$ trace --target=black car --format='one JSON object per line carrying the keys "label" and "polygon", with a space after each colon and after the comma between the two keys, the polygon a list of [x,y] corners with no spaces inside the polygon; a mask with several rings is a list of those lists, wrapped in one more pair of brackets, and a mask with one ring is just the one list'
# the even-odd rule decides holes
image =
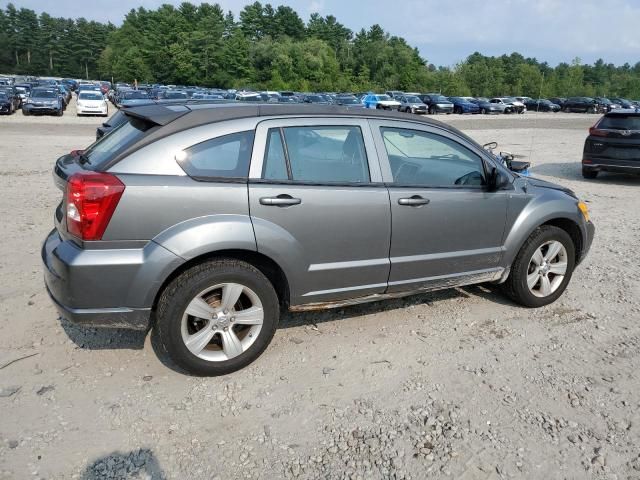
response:
{"label": "black car", "polygon": [[449,114],[453,112],[454,108],[454,104],[450,101],[444,96],[440,94],[422,94],[417,96],[423,103],[427,105],[428,114],[445,113]]}
{"label": "black car", "polygon": [[597,113],[602,110],[604,106],[598,103],[595,99],[588,97],[569,97],[564,103],[563,107],[563,111],[568,113],[572,112],[585,113]]}
{"label": "black car", "polygon": [[640,109],[617,109],[604,115],[589,131],[589,135],[585,142],[582,163],[582,176],[589,179],[595,179],[600,171],[623,173],[640,173]]}
{"label": "black car", "polygon": [[57,88],[46,88],[38,87],[33,90],[29,98],[22,104],[22,111],[25,116],[38,113],[43,113],[54,114],[58,116],[62,116],[64,112],[64,103]]}
{"label": "black car", "polygon": [[560,105],[554,103],[549,100],[545,99],[529,99],[524,102],[526,107],[528,111],[543,112],[557,112],[561,110]]}
{"label": "black car", "polygon": [[348,95],[342,94],[340,95],[336,95],[334,99],[334,103],[338,105],[347,106],[351,107],[364,108],[363,104],[358,100],[358,98],[353,95]]}
{"label": "black car", "polygon": [[5,114],[9,115],[14,113],[16,110],[12,101],[8,95],[6,91],[0,90],[0,114]]}
{"label": "black car", "polygon": [[567,99],[563,97],[552,97],[548,99],[551,102],[560,106],[562,110],[564,107],[564,105]]}
{"label": "black car", "polygon": [[620,105],[621,108],[626,109],[630,109],[635,107],[632,102],[626,99],[616,97],[609,99],[614,103]]}
{"label": "black car", "polygon": [[11,86],[0,86],[0,91],[4,92],[6,96],[9,100],[13,106],[12,110],[14,111],[20,109],[22,102],[22,100],[18,92],[12,84]]}
{"label": "black car", "polygon": [[314,104],[327,105],[331,103],[329,99],[323,95],[319,94],[309,94],[304,96],[303,101],[305,103],[310,103]]}

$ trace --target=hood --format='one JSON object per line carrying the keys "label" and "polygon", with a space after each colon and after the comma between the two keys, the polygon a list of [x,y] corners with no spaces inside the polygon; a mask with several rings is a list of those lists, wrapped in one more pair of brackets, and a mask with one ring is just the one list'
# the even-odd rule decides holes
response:
{"label": "hood", "polygon": [[399,102],[395,100],[379,100],[377,103],[385,105],[400,105],[400,102]]}
{"label": "hood", "polygon": [[527,177],[527,183],[539,188],[546,188],[561,191],[577,199],[577,195],[570,189],[551,182],[534,177]]}

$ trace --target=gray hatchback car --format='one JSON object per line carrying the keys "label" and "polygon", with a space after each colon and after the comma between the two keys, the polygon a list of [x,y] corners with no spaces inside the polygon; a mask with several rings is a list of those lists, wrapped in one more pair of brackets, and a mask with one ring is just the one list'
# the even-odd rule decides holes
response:
{"label": "gray hatchback car", "polygon": [[502,284],[506,293],[521,306],[538,307],[551,303],[563,293],[577,264],[586,256],[595,232],[585,205],[569,190],[544,181],[518,176],[463,133],[439,122],[405,114],[359,109],[298,105],[220,104],[216,105],[152,105],[126,109],[126,121],[85,150],[60,157],[55,165],[54,180],[64,195],[55,213],[55,227],[41,248],[47,289],[63,317],[83,325],[157,330],[160,341],[176,364],[197,375],[222,375],[246,366],[263,352],[274,335],[282,308],[298,311],[336,307],[483,282]]}

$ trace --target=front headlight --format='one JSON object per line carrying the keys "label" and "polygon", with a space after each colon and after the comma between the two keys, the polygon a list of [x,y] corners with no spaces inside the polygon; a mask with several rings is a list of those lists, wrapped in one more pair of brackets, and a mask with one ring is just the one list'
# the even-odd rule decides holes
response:
{"label": "front headlight", "polygon": [[578,207],[582,214],[585,219],[586,223],[590,221],[590,217],[587,205],[582,201],[578,201]]}

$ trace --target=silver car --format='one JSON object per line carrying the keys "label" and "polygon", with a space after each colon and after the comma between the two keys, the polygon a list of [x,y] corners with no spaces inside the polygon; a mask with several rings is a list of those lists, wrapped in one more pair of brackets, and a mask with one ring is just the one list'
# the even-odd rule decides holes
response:
{"label": "silver car", "polygon": [[298,311],[339,307],[422,292],[485,282],[499,283],[517,304],[537,308],[555,301],[566,289],[574,268],[588,252],[595,231],[585,205],[568,189],[511,172],[491,154],[455,128],[426,118],[391,112],[320,106],[264,104],[222,104],[214,105],[150,105],[126,109],[126,121],[86,149],[61,157],[55,164],[54,178],[63,195],[55,214],[55,227],[41,248],[47,289],[63,317],[83,325],[157,330],[159,340],[178,366],[197,375],[221,375],[240,369],[256,359],[271,342],[283,309]]}
{"label": "silver car", "polygon": [[411,95],[405,94],[396,98],[400,103],[399,111],[402,112],[418,114],[427,114],[427,106],[420,98],[415,95]]}

